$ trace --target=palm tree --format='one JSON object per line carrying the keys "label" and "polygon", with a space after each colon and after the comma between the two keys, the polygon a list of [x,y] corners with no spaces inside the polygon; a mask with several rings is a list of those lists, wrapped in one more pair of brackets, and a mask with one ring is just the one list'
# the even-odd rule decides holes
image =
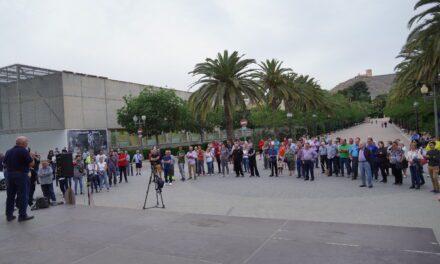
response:
{"label": "palm tree", "polygon": [[282,67],[283,62],[276,59],[271,59],[264,62],[260,62],[259,66],[260,68],[257,72],[255,76],[258,80],[260,85],[263,89],[266,98],[266,103],[270,106],[273,111],[277,109],[283,101],[290,96],[289,83],[287,76],[287,74],[292,73],[291,69]]}
{"label": "palm tree", "polygon": [[396,67],[397,74],[396,85],[394,96],[397,98],[413,94],[418,92],[417,84],[422,83],[433,85],[438,81],[440,70],[440,0],[419,0],[414,7],[415,10],[422,7],[426,7],[427,9],[419,13],[409,20],[408,27],[413,28],[408,37],[406,43],[403,47],[398,57],[404,59]]}
{"label": "palm tree", "polygon": [[201,76],[198,80],[189,86],[191,88],[200,85],[199,89],[190,96],[189,101],[191,108],[195,113],[200,114],[201,120],[205,119],[208,112],[214,109],[219,109],[222,105],[224,109],[226,131],[228,139],[233,139],[233,111],[245,108],[247,103],[255,104],[259,104],[262,97],[262,93],[254,79],[255,70],[249,67],[256,62],[254,59],[244,59],[236,50],[230,55],[226,49],[223,53],[218,53],[216,59],[207,58],[205,62],[196,64],[194,70],[189,73],[195,76]]}
{"label": "palm tree", "polygon": [[321,109],[322,110],[327,110],[327,104],[325,104],[324,96],[323,92],[320,87],[315,80],[307,75],[299,75],[295,73],[291,73],[286,76],[288,81],[288,95],[285,101],[285,108],[291,111],[295,110],[302,111],[309,111]]}

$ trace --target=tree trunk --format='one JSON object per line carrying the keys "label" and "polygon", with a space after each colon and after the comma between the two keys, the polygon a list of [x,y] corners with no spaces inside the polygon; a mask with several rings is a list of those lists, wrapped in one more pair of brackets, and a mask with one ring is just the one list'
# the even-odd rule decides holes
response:
{"label": "tree trunk", "polygon": [[233,141],[234,139],[234,135],[233,124],[232,115],[230,110],[230,106],[225,100],[224,105],[225,122],[227,137],[227,139]]}
{"label": "tree trunk", "polygon": [[156,143],[156,144],[159,149],[159,141],[158,134],[155,135]]}

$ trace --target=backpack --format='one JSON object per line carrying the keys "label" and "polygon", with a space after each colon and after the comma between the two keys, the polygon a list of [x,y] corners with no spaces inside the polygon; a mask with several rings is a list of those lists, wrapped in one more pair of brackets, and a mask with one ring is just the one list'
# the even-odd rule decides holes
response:
{"label": "backpack", "polygon": [[50,203],[49,204],[49,199],[45,197],[37,197],[35,203],[35,205],[30,209],[33,210],[44,209],[49,207]]}

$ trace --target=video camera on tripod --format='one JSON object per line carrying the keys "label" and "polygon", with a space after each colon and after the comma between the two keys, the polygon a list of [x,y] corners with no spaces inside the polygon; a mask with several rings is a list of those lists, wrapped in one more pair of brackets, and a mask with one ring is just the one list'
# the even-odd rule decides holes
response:
{"label": "video camera on tripod", "polygon": [[[156,171],[152,168],[152,171],[150,176],[145,198],[144,202],[143,209],[157,208],[165,208],[162,195],[162,189],[164,186],[164,182],[162,178],[158,175]],[[152,183],[154,184],[154,188],[156,192],[156,206],[146,207],[149,191],[151,184]],[[160,207],[159,204],[159,196],[161,201],[162,206]]]}

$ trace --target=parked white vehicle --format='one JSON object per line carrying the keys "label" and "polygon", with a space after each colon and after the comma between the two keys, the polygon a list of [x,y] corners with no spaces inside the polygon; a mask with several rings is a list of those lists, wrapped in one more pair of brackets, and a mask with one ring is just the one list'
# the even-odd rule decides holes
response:
{"label": "parked white vehicle", "polygon": [[3,172],[0,172],[0,190],[5,190],[6,188],[6,184],[4,174]]}

